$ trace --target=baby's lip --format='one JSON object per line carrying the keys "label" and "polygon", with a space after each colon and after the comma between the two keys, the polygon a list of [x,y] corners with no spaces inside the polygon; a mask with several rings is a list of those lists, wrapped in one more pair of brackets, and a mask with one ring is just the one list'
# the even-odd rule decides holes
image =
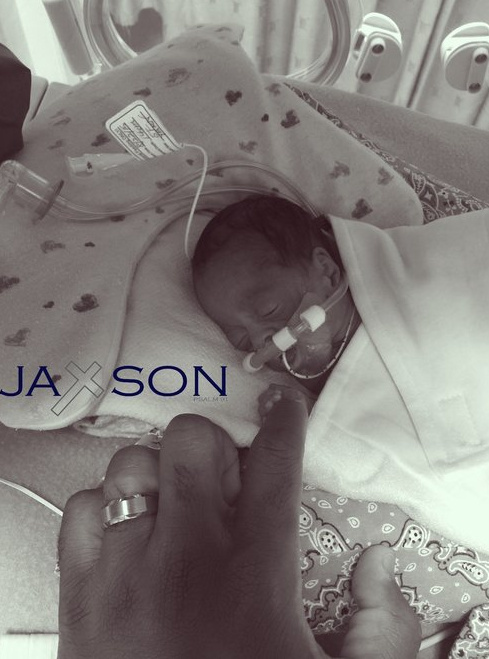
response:
{"label": "baby's lip", "polygon": [[[295,347],[291,347],[286,353],[287,362],[289,366],[292,370],[298,370],[303,360],[302,360],[300,352]],[[273,370],[279,372],[289,372],[287,367],[285,365],[281,355],[270,361],[266,364]]]}
{"label": "baby's lip", "polygon": [[267,364],[268,367],[277,372],[286,372],[287,370],[282,360],[281,356],[279,356],[274,359],[269,361]]}
{"label": "baby's lip", "polygon": [[297,350],[297,345],[293,345],[286,353],[287,362],[291,369],[296,371],[300,369],[300,367],[303,362],[303,356],[301,350]]}

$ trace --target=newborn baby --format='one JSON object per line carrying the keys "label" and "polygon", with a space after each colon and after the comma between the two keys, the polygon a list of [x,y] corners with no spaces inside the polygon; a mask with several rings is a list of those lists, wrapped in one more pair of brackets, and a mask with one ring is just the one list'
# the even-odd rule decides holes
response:
{"label": "newborn baby", "polygon": [[[203,309],[217,324],[236,348],[245,352],[255,351],[264,346],[279,329],[297,322],[300,312],[313,304],[323,304],[341,288],[343,283],[343,265],[327,220],[323,217],[315,218],[294,203],[278,197],[254,196],[227,207],[216,215],[205,228],[197,244],[192,261],[193,279],[197,297]],[[318,393],[360,322],[350,291],[346,291],[328,311],[326,322],[316,332],[306,332],[292,350],[288,351],[285,359],[278,357],[267,364],[276,370],[288,370],[312,391]]]}

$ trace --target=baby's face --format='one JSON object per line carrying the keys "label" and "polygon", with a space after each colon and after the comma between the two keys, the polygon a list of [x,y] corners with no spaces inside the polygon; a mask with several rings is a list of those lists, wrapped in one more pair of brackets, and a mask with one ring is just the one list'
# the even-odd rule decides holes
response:
{"label": "baby's face", "polygon": [[[314,284],[314,275],[313,268],[298,265],[286,266],[280,264],[267,241],[259,235],[235,240],[224,250],[214,256],[194,282],[197,297],[203,309],[219,326],[232,344],[239,350],[248,352],[260,348],[273,334],[286,325],[299,306],[304,295]],[[269,366],[283,371],[282,362],[278,359]]]}

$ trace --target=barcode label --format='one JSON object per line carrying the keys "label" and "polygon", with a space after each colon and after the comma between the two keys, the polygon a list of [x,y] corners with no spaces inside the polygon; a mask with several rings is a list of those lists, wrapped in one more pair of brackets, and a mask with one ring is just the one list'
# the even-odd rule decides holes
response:
{"label": "barcode label", "polygon": [[175,139],[164,125],[156,113],[149,108],[144,101],[138,100],[127,106],[115,115],[107,120],[105,124],[107,130],[130,154],[141,160],[153,158],[177,151],[185,146]]}

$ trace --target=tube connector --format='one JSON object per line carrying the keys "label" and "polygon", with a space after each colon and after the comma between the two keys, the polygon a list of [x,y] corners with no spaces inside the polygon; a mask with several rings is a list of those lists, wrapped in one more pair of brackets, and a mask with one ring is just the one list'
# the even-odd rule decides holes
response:
{"label": "tube connector", "polygon": [[97,171],[104,171],[116,168],[128,163],[137,161],[131,154],[125,153],[101,153],[99,154],[86,154],[76,157],[66,157],[67,167],[72,175],[79,177],[91,177]]}
{"label": "tube connector", "polygon": [[19,206],[30,209],[33,222],[40,220],[46,215],[56,200],[63,185],[63,181],[52,184],[17,161],[7,160],[0,165],[0,212],[4,210],[11,197]]}
{"label": "tube connector", "polygon": [[[266,343],[265,346],[254,352],[248,353],[243,360],[243,366],[244,370],[250,373],[254,373],[260,370],[266,363],[282,354],[283,350],[276,345],[273,340],[276,335],[274,335],[271,340]],[[284,328],[278,333],[283,333],[286,328]],[[294,344],[295,340],[289,346],[289,347]]]}
{"label": "tube connector", "polygon": [[326,320],[326,310],[319,305],[313,305],[300,314],[300,320],[307,324],[309,331],[313,332],[317,330],[320,326],[324,324]]}
{"label": "tube connector", "polygon": [[247,372],[254,373],[261,369],[264,364],[290,349],[297,341],[299,336],[306,331],[313,332],[319,328],[326,321],[326,312],[320,305],[313,305],[301,313],[299,322],[293,326],[287,326],[276,332],[264,346],[256,351],[248,354],[243,361],[243,367]]}

